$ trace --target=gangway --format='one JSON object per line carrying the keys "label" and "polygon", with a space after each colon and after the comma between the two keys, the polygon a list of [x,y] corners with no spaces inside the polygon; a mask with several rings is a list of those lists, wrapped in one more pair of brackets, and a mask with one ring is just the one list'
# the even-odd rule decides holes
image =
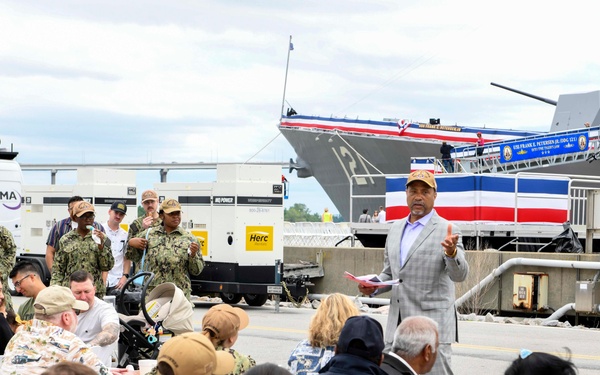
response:
{"label": "gangway", "polygon": [[[525,137],[519,139],[486,143],[483,156],[476,156],[476,146],[472,145],[460,147],[456,147],[452,155],[455,162],[455,169],[462,172],[481,173],[514,173],[542,167],[596,160],[600,145],[599,135],[600,127],[569,130],[547,134]],[[541,151],[542,156],[530,158],[514,158],[513,146],[517,144],[522,145],[534,145],[543,143],[550,139],[571,139],[583,134],[587,134],[587,146],[584,150],[557,154],[550,151]],[[577,140],[573,143],[567,142],[574,150],[578,149]]]}

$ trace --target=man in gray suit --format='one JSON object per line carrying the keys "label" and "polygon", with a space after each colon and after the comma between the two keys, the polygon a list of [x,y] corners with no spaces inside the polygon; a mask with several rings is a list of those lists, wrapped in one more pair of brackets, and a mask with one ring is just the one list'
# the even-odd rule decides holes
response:
{"label": "man in gray suit", "polygon": [[[385,250],[384,267],[379,277],[382,281],[398,279],[398,284],[393,286],[387,325],[385,333],[386,348],[391,347],[395,330],[403,318],[418,315],[427,316],[439,324],[439,354],[431,373],[432,375],[452,374],[451,365],[451,344],[457,341],[457,327],[454,283],[465,280],[469,269],[465,256],[460,229],[439,216],[433,208],[437,193],[437,186],[433,174],[427,171],[417,170],[409,175],[406,185],[407,206],[410,212],[408,217],[393,224],[388,234]],[[360,293],[371,295],[376,292],[376,288],[359,285]],[[390,287],[379,289],[379,293],[387,291]]]}

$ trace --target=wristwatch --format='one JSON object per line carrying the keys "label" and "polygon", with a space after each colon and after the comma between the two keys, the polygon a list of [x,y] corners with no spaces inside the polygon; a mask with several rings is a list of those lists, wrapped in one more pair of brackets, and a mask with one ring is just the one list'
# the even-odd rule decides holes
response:
{"label": "wristwatch", "polygon": [[129,278],[130,276],[130,274],[128,273],[124,273],[123,276],[126,276],[124,277]]}

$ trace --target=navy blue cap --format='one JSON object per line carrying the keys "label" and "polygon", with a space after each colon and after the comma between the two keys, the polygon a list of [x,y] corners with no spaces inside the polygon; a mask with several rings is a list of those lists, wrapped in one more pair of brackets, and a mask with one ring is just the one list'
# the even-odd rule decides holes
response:
{"label": "navy blue cap", "polygon": [[127,211],[127,207],[124,202],[120,201],[115,201],[111,206],[111,210],[125,214],[126,214]]}
{"label": "navy blue cap", "polygon": [[382,354],[384,347],[383,330],[381,324],[376,320],[367,316],[353,316],[347,320],[341,332],[338,340],[337,347],[339,353],[346,353],[365,358],[371,358],[380,356]]}

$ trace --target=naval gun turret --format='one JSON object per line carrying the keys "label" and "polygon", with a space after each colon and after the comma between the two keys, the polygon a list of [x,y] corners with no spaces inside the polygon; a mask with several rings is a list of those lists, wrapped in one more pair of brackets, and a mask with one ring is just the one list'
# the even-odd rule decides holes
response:
{"label": "naval gun turret", "polygon": [[491,82],[491,85],[529,97],[552,105],[556,107],[551,125],[549,131],[553,132],[574,129],[584,128],[586,123],[594,127],[600,125],[600,91],[594,91],[586,93],[570,94],[561,94],[557,101],[549,99],[505,86]]}

